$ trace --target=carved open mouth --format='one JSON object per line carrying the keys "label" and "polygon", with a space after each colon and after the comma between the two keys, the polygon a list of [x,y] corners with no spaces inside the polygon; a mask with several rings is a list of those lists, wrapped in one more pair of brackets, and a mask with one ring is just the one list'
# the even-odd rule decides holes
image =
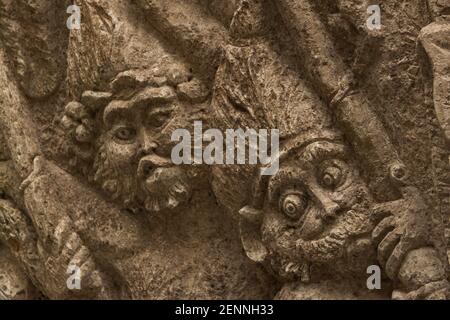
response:
{"label": "carved open mouth", "polygon": [[370,222],[369,216],[363,211],[356,211],[351,209],[346,211],[332,224],[313,239],[303,239],[298,237],[298,234],[291,232],[285,232],[277,241],[280,251],[287,257],[296,257],[295,262],[300,263],[307,261],[321,264],[328,263],[332,263],[344,255],[346,249],[351,241],[363,235],[367,234],[372,230],[373,226]]}
{"label": "carved open mouth", "polygon": [[146,178],[144,182],[144,186],[148,193],[153,194],[157,194],[162,193],[165,185],[163,180],[162,182],[161,175],[165,169],[153,167],[154,168],[149,169],[149,173],[150,174],[146,175]]}
{"label": "carved open mouth", "polygon": [[171,166],[171,161],[167,159],[156,155],[149,155],[142,158],[139,162],[138,168],[137,170],[138,176],[142,179],[147,179],[153,176],[159,168],[166,168],[170,166]]}
{"label": "carved open mouth", "polygon": [[147,177],[147,178],[153,175],[154,174],[157,167],[156,167],[150,163],[145,163],[138,169],[139,171],[139,175],[142,177]]}

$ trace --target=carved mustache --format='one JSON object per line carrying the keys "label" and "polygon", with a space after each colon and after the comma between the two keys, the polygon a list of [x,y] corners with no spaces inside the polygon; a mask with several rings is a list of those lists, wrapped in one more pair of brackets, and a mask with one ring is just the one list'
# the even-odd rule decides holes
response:
{"label": "carved mustache", "polygon": [[283,235],[278,243],[286,255],[295,257],[300,262],[307,262],[321,264],[330,263],[335,261],[343,256],[350,240],[353,238],[369,233],[374,228],[369,213],[358,210],[351,209],[337,217],[334,226],[324,235],[320,239],[314,240],[307,240],[299,239],[294,235]]}

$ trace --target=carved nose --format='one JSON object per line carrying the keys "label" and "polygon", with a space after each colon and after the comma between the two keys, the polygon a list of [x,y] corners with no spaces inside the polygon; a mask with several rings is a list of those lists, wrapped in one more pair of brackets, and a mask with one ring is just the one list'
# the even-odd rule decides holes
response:
{"label": "carved nose", "polygon": [[326,216],[326,218],[334,218],[340,208],[339,205],[331,201],[330,201],[326,203],[322,203]]}
{"label": "carved nose", "polygon": [[140,146],[138,155],[139,157],[147,155],[151,153],[156,149],[158,148],[158,144],[152,139],[151,138],[144,135],[144,137],[140,140],[142,140]]}
{"label": "carved nose", "polygon": [[323,218],[334,218],[339,210],[340,208],[339,204],[338,204],[332,200],[324,193],[319,189],[317,188],[311,188],[311,190],[314,195],[320,203],[323,209],[325,217]]}

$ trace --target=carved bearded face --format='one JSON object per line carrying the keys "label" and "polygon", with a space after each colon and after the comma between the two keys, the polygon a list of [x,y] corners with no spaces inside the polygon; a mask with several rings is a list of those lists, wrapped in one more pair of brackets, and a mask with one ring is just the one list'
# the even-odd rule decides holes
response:
{"label": "carved bearded face", "polygon": [[103,117],[104,129],[98,141],[98,152],[94,161],[95,180],[112,198],[120,200],[125,207],[133,209],[145,208],[148,212],[157,212],[176,208],[187,201],[190,196],[190,188],[185,170],[172,164],[170,157],[172,145],[170,141],[170,135],[180,124],[177,120],[176,114],[180,113],[181,105],[176,96],[174,89],[168,85],[156,88],[152,87],[144,89],[129,100],[112,100],[104,110]]}
{"label": "carved bearded face", "polygon": [[101,92],[87,91],[83,93],[80,102],[73,101],[66,105],[64,114],[61,121],[68,144],[63,146],[64,151],[70,158],[70,165],[94,182],[112,199],[124,208],[134,211],[161,212],[179,208],[190,199],[193,184],[198,182],[191,179],[198,174],[198,169],[173,165],[171,158],[171,152],[176,142],[171,142],[171,134],[177,129],[191,129],[195,120],[201,120],[204,104],[209,95],[209,91],[200,80],[194,78],[185,66],[177,64],[169,64],[148,69],[136,69],[124,71],[117,75],[110,84],[111,92]]}
{"label": "carved bearded face", "polygon": [[[263,250],[254,243],[246,246],[251,250],[255,249],[267,256],[272,269],[280,276],[290,278],[294,277],[309,281],[311,266],[339,273],[340,269],[344,272],[357,267],[358,262],[367,267],[366,261],[357,261],[362,256],[364,260],[371,259],[373,249],[368,235],[373,228],[368,210],[372,202],[368,191],[355,166],[347,155],[344,144],[326,141],[316,141],[290,155],[288,159],[282,162],[279,172],[270,178],[267,185],[267,193],[263,208],[261,225],[257,228],[262,233],[261,240]],[[245,248],[245,234],[243,238]]]}

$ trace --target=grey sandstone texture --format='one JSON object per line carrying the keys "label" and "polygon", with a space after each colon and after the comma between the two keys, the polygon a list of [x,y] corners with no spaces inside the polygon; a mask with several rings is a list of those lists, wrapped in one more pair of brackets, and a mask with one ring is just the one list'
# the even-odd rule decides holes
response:
{"label": "grey sandstone texture", "polygon": [[[0,0],[0,299],[407,299],[449,299],[450,205],[450,0],[111,0]],[[267,164],[174,164],[172,132],[181,128],[193,133],[199,120],[204,130],[273,129],[279,130],[279,170],[271,176],[261,174]],[[69,28],[70,6],[75,5],[80,9],[80,28]],[[371,5],[379,5],[381,22],[379,28],[370,28]],[[379,288],[370,288],[372,269],[379,270]],[[75,266],[79,288],[70,286]]]}

